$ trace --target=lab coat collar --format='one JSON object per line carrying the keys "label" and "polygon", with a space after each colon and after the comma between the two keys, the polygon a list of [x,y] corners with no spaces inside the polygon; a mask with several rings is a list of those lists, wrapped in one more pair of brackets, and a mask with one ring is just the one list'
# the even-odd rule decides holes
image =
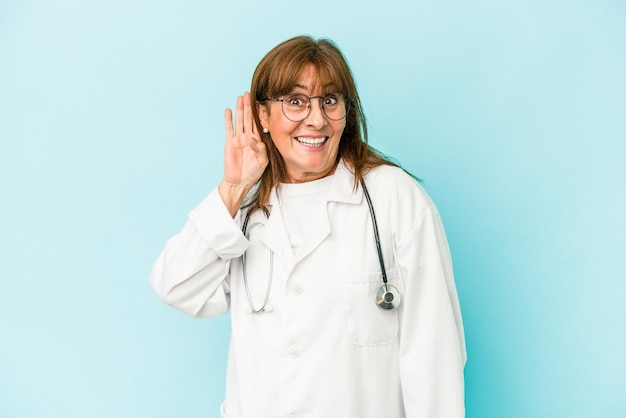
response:
{"label": "lab coat collar", "polygon": [[[298,254],[294,254],[289,239],[283,220],[276,188],[272,188],[269,203],[271,207],[271,213],[266,225],[260,235],[260,239],[282,262],[287,271],[291,271],[295,264],[312,252],[331,233],[330,222],[327,211],[318,218],[318,225],[314,228],[305,245]],[[327,202],[336,202],[352,204],[359,204],[363,198],[363,193],[361,187],[354,189],[354,175],[352,170],[342,159],[336,169],[326,197]]]}
{"label": "lab coat collar", "polygon": [[[354,186],[354,176],[353,169],[346,163],[341,159],[333,175],[333,179],[331,183],[327,197],[328,202],[335,201],[333,202],[350,203],[357,204],[361,202],[363,197],[363,193],[360,185],[355,191]],[[275,186],[270,193],[269,206],[279,206],[278,197]]]}

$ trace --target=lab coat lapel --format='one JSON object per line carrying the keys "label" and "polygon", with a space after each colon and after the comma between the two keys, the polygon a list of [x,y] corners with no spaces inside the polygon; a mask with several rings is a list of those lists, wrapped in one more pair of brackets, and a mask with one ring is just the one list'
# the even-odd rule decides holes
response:
{"label": "lab coat lapel", "polygon": [[355,193],[354,188],[354,176],[341,160],[336,170],[326,196],[326,200],[323,211],[313,220],[314,226],[310,235],[298,254],[295,254],[294,263],[297,263],[306,257],[320,245],[331,233],[331,228],[329,216],[329,202],[360,203],[362,193],[360,187]]}
{"label": "lab coat lapel", "polygon": [[353,170],[341,160],[335,172],[334,179],[329,192],[328,199],[329,202],[337,202],[355,204],[361,203],[363,197],[363,193],[360,185],[355,189],[355,180]]}
{"label": "lab coat lapel", "polygon": [[295,256],[294,263],[297,263],[311,253],[330,233],[330,224],[328,214],[328,207],[327,202],[324,206],[324,210],[322,213],[318,213],[316,217],[312,220],[313,226],[311,231],[299,252]]}
{"label": "lab coat lapel", "polygon": [[363,197],[361,188],[354,189],[354,176],[350,168],[341,160],[336,170],[326,198],[325,210],[313,221],[315,225],[309,238],[298,254],[294,254],[283,220],[282,214],[275,187],[271,193],[269,203],[271,207],[271,213],[266,225],[259,236],[262,242],[280,259],[287,271],[291,271],[294,265],[306,257],[320,245],[331,233],[331,229],[328,210],[329,202],[337,202],[359,204]]}

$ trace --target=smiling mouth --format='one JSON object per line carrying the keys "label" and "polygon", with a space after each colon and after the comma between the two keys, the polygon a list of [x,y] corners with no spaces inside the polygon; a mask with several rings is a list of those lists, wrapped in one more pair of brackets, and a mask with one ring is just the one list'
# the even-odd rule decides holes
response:
{"label": "smiling mouth", "polygon": [[314,137],[316,138],[308,137],[295,137],[295,140],[301,144],[302,144],[309,147],[322,147],[328,138],[329,137]]}

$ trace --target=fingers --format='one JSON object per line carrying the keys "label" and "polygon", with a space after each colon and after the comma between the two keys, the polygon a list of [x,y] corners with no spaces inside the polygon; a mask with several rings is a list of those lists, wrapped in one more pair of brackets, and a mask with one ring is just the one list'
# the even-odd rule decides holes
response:
{"label": "fingers", "polygon": [[240,96],[237,99],[236,105],[235,124],[235,132],[236,134],[240,134],[244,132],[244,123],[243,125],[244,119],[244,111],[243,98],[244,97]]}
{"label": "fingers", "polygon": [[244,123],[244,129],[246,133],[251,133],[256,136],[256,125],[253,118],[251,99],[250,93],[246,92],[243,97]]}
{"label": "fingers", "polygon": [[232,138],[234,135],[233,123],[232,118],[232,112],[230,108],[227,108],[224,113],[225,123],[225,129],[227,138]]}
{"label": "fingers", "polygon": [[239,96],[237,99],[236,113],[235,117],[236,121],[235,131],[237,134],[242,133],[251,134],[256,135],[257,131],[253,116],[252,109],[251,98],[249,92],[245,92],[243,96]]}
{"label": "fingers", "polygon": [[251,149],[257,154],[262,153],[265,151],[265,145],[260,139],[254,138],[250,138],[249,144]]}
{"label": "fingers", "polygon": [[257,153],[265,151],[265,146],[259,137],[252,110],[252,100],[249,92],[245,92],[243,96],[239,96],[236,102],[234,124],[233,121],[233,111],[229,108],[225,110],[225,124],[227,137],[236,141],[241,147],[247,144]]}

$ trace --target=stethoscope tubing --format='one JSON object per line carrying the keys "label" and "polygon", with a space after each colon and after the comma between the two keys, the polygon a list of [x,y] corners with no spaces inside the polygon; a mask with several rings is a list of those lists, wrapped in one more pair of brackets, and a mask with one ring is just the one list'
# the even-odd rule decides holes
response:
{"label": "stethoscope tubing", "polygon": [[[255,314],[264,312],[267,308],[267,304],[269,297],[273,275],[273,258],[274,254],[271,250],[267,250],[270,252],[270,263],[267,286],[263,302],[260,308],[255,308],[249,288],[247,280],[246,261],[246,251],[242,255],[242,270],[245,290],[251,311],[250,312]],[[250,237],[250,231],[257,226],[265,226],[260,222],[256,222],[251,225],[249,231],[247,228],[247,224],[249,220],[249,213],[247,213],[242,231],[248,241]]]}
{"label": "stethoscope tubing", "polygon": [[372,222],[375,238],[376,247],[378,255],[379,263],[380,264],[383,283],[386,289],[386,286],[388,282],[382,251],[379,232],[375,214],[372,202],[367,188],[363,179],[361,179],[360,183],[363,189],[368,205],[371,216]]}

